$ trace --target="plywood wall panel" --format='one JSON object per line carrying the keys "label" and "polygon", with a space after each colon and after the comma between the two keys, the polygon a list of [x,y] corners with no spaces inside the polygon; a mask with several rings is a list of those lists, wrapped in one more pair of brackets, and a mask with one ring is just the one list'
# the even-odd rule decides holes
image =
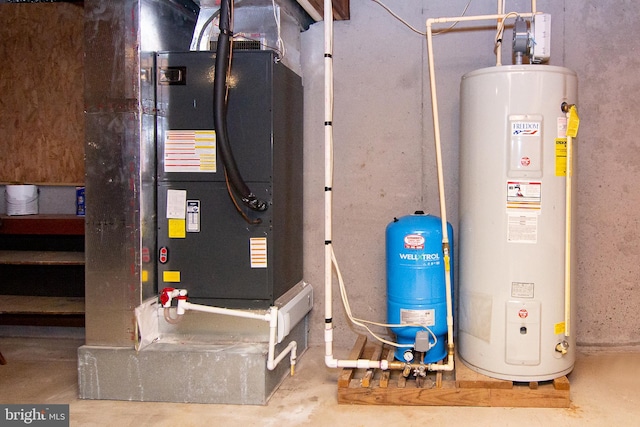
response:
{"label": "plywood wall panel", "polygon": [[83,8],[77,4],[63,3],[34,3],[30,4],[0,4],[0,57],[2,61],[0,68],[0,182],[59,183],[83,183],[84,177],[83,61]]}

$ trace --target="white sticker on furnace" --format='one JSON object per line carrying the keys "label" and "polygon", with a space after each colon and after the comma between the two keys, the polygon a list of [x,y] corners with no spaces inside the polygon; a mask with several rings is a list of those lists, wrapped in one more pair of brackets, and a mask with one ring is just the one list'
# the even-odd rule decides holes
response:
{"label": "white sticker on furnace", "polygon": [[435,309],[421,310],[416,310],[400,309],[400,318],[401,324],[412,324],[426,326],[435,326]]}
{"label": "white sticker on furnace", "polygon": [[182,172],[215,173],[217,170],[216,147],[216,134],[214,130],[167,130],[165,137],[163,158],[164,160],[164,172]]}
{"label": "white sticker on furnace", "polygon": [[186,212],[187,218],[186,227],[186,231],[194,233],[196,232],[200,232],[200,200],[186,200],[187,205]]}
{"label": "white sticker on furnace", "polygon": [[186,202],[187,194],[187,190],[181,190],[167,189],[167,203],[166,218],[171,219],[185,219]]}

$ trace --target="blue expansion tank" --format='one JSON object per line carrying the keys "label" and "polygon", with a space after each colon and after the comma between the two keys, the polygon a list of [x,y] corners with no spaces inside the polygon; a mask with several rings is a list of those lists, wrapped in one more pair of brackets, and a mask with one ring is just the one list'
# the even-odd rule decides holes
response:
{"label": "blue expansion tank", "polygon": [[[429,329],[429,349],[425,354],[424,363],[440,362],[447,355],[446,340],[447,335],[446,312],[446,291],[444,262],[442,252],[442,226],[440,218],[425,213],[417,210],[415,214],[396,218],[386,227],[387,306],[387,321],[391,324],[419,324],[427,327],[396,327],[391,329],[400,344],[414,344],[417,331]],[[447,223],[451,262],[450,276],[453,287],[453,230],[451,225]],[[412,348],[396,348],[395,357],[399,360],[408,360],[404,353]]]}

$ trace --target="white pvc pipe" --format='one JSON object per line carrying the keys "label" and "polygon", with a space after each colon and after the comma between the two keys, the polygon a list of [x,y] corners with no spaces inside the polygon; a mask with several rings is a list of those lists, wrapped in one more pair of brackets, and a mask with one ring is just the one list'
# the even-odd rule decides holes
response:
{"label": "white pvc pipe", "polygon": [[428,365],[427,369],[430,371],[453,371],[455,366],[454,361],[454,356],[452,352],[449,352],[447,359],[447,364],[438,364],[432,363]]}
{"label": "white pvc pipe", "polygon": [[285,349],[275,358],[275,347],[277,340],[278,312],[278,308],[273,305],[270,309],[268,314],[270,326],[270,331],[268,355],[267,366],[268,370],[274,370],[281,360],[290,352],[290,372],[292,376],[294,375],[297,356],[297,341],[291,341]]}
{"label": "white pvc pipe", "polygon": [[[501,66],[502,64],[502,42],[501,40],[498,46],[497,45],[496,56],[496,66]],[[502,15],[504,14],[504,1],[506,0],[498,0],[497,14]],[[499,32],[501,28],[502,24],[502,19],[499,18],[497,21],[497,27],[496,31]]]}
{"label": "white pvc pipe", "polygon": [[270,313],[262,314],[254,313],[246,311],[236,310],[218,307],[208,306],[191,303],[185,300],[178,300],[177,314],[182,315],[187,310],[204,312],[208,313],[226,315],[243,318],[266,321],[269,321],[270,317]]}
{"label": "white pvc pipe", "polygon": [[[440,210],[442,229],[442,236],[443,256],[445,264],[445,278],[447,313],[447,335],[449,351],[448,365],[435,365],[433,369],[452,370],[454,365],[453,356],[454,341],[453,340],[453,304],[451,291],[450,268],[450,255],[449,250],[450,244],[448,234],[446,204],[441,147],[441,142],[437,96],[433,47],[433,41],[432,28],[433,24],[441,23],[467,21],[490,20],[498,20],[499,22],[507,18],[507,15],[501,13],[494,15],[486,15],[455,17],[437,18],[431,18],[426,21],[427,33],[428,67],[429,68],[433,123],[434,125],[434,139],[436,150],[436,156],[439,196],[440,198]],[[532,16],[532,14],[518,14],[523,17],[527,17]],[[446,366],[446,368],[436,368],[439,366]]]}
{"label": "white pvc pipe", "polygon": [[[572,222],[572,180],[573,158],[573,138],[567,134],[566,141],[566,175],[565,188],[566,196],[565,219],[565,278],[565,336],[569,337],[571,333],[571,272]],[[570,112],[566,112],[567,121],[569,121]]]}
{"label": "white pvc pipe", "polygon": [[275,348],[277,341],[277,316],[278,307],[272,306],[266,314],[260,314],[237,310],[194,304],[181,299],[178,302],[178,314],[181,315],[187,310],[226,315],[243,318],[266,321],[270,323],[270,328],[267,367],[270,370],[274,370],[280,361],[290,352],[291,374],[293,376],[297,355],[297,341],[291,341],[287,347],[275,358]]}
{"label": "white pvc pipe", "polygon": [[[508,14],[495,14],[493,15],[487,15],[465,16],[452,17],[430,18],[426,21],[428,26],[435,24],[444,23],[456,22],[471,21],[494,20],[501,19],[506,19]],[[528,17],[532,17],[535,13],[518,13],[518,16],[525,18]]]}
{"label": "white pvc pipe", "polygon": [[453,331],[453,305],[451,288],[450,267],[450,255],[449,251],[450,245],[448,233],[446,204],[440,132],[435,73],[432,32],[432,24],[433,20],[429,19],[427,23],[428,64],[429,70],[432,107],[432,112],[434,127],[434,137],[436,153],[436,158],[438,185],[440,202],[440,212],[441,218],[443,257],[445,265],[445,285],[447,312],[447,333],[450,361],[453,370],[453,360],[452,356],[454,344]]}
{"label": "white pvc pipe", "polygon": [[[166,321],[172,324],[176,324],[181,320],[181,316],[188,310],[243,318],[269,322],[269,337],[268,350],[267,369],[274,370],[280,362],[286,355],[290,353],[291,375],[294,375],[295,365],[297,357],[297,343],[295,340],[290,342],[284,350],[276,357],[275,354],[275,347],[277,343],[278,315],[278,308],[275,306],[270,307],[266,313],[260,314],[246,311],[223,308],[190,303],[186,299],[187,291],[183,289],[174,289],[167,293],[169,299],[164,304],[164,316]],[[171,300],[178,297],[178,301],[176,312],[178,317],[172,319],[168,312]]]}
{"label": "white pvc pipe", "polygon": [[[333,355],[332,288],[333,269],[332,228],[332,210],[333,156],[333,130],[332,126],[333,116],[333,25],[332,0],[325,0],[324,4],[325,90],[325,210],[325,364],[331,368],[361,368],[365,369],[376,368],[385,370],[389,368],[389,362],[385,360],[371,360],[367,359],[347,360],[338,360]],[[446,365],[428,364],[428,370],[453,370],[453,326],[452,301],[450,275],[450,259],[445,211],[443,246],[445,267],[446,294],[448,303],[447,316],[449,351],[448,363]],[[441,167],[439,181],[442,185]]]}
{"label": "white pvc pipe", "polygon": [[[479,21],[486,20],[497,20],[498,24],[498,32],[501,27],[505,19],[507,19],[510,14],[504,14],[504,12],[493,15],[486,15],[466,16],[452,17],[430,18],[427,21],[427,37],[428,39],[432,37],[430,28],[434,24],[454,22]],[[500,46],[499,45],[496,54],[496,65],[501,66],[502,56]],[[531,17],[537,13],[518,13],[518,16],[523,17]],[[427,52],[432,61],[432,53],[430,47]],[[504,4],[499,4],[498,8],[504,8]],[[433,92],[432,94],[432,101],[433,99]],[[535,8],[535,5],[531,6]]]}
{"label": "white pvc pipe", "polygon": [[325,226],[324,234],[325,238],[324,267],[325,299],[324,303],[325,311],[325,327],[324,331],[325,347],[325,362],[328,367],[338,367],[337,361],[333,356],[333,333],[332,310],[332,191],[332,167],[333,137],[332,123],[333,115],[333,64],[332,60],[333,48],[333,17],[331,0],[324,0],[324,113],[325,183],[325,196],[324,200]]}
{"label": "white pvc pipe", "polygon": [[325,331],[325,363],[327,367],[336,368],[388,369],[388,361],[360,359],[356,360],[339,360],[334,357],[333,352],[332,289],[333,267],[332,256],[333,252],[332,243],[332,196],[333,174],[333,60],[333,9],[331,0],[324,0],[324,68],[325,72],[324,87],[324,105],[325,179],[325,276],[324,280],[325,284]]}
{"label": "white pvc pipe", "polygon": [[[274,360],[273,355],[275,351],[275,342],[271,341],[270,340],[269,354],[269,358],[267,362],[267,368],[270,370],[274,370],[282,359],[290,352],[290,374],[293,376],[295,373],[295,367],[297,356],[297,341],[291,341],[287,347]],[[271,343],[273,342],[273,346]]]}

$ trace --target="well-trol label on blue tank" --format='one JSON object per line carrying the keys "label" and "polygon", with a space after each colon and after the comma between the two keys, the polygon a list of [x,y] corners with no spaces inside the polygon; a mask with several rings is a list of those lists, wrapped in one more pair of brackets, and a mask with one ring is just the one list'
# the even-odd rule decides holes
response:
{"label": "well-trol label on blue tank", "polygon": [[426,253],[422,254],[414,253],[399,253],[399,257],[403,260],[418,261],[429,261],[434,262],[433,266],[439,264],[440,260],[440,254],[436,253]]}

